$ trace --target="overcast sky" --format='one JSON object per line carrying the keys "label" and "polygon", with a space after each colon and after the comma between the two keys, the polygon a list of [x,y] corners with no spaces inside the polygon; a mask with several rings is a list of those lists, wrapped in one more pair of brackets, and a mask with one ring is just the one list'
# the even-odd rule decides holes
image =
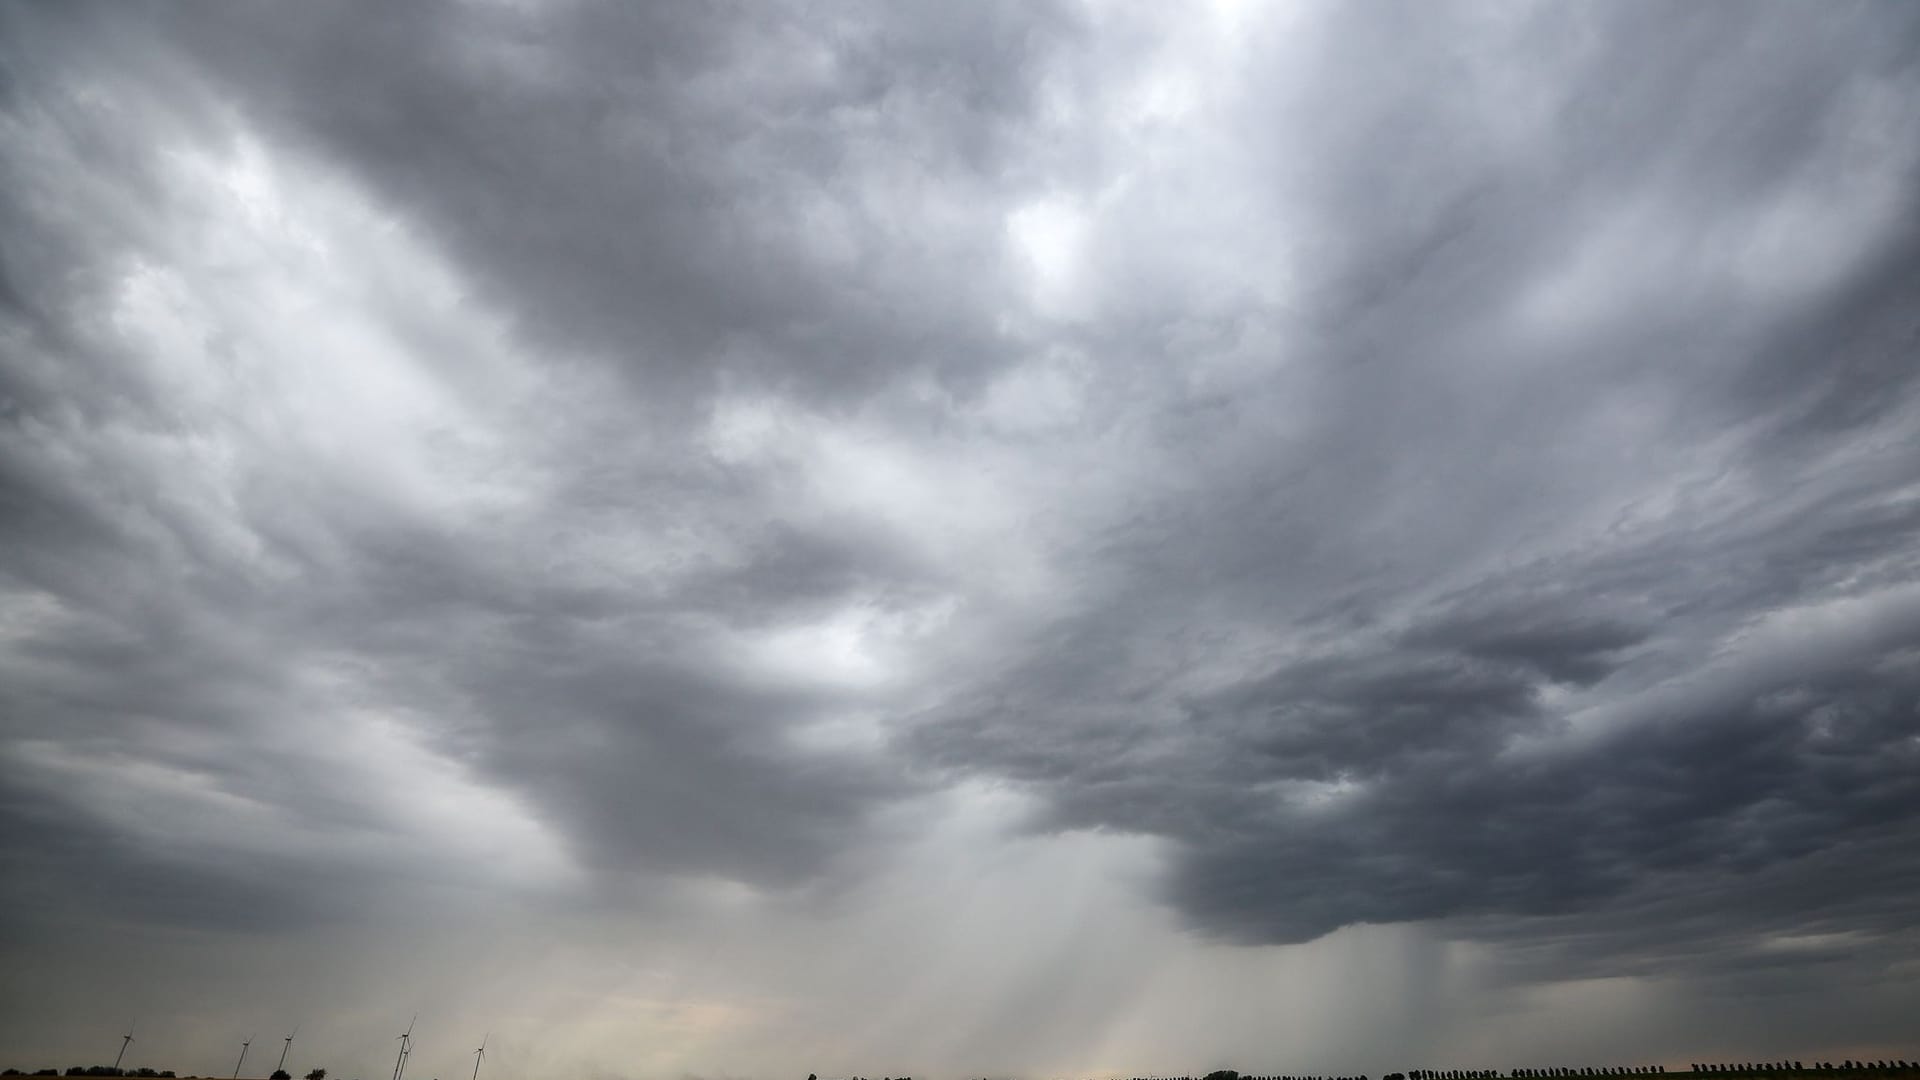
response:
{"label": "overcast sky", "polygon": [[262,1076],[298,1024],[288,1068],[379,1080],[417,1011],[416,1078],[463,1078],[484,1033],[495,1080],[1128,1074],[1225,1066],[1274,1073],[1920,1054],[1920,186],[1920,3],[1139,2],[70,4],[4,0],[0,36],[0,1065],[108,1062],[137,1016],[129,1064],[227,1075],[245,1037]]}

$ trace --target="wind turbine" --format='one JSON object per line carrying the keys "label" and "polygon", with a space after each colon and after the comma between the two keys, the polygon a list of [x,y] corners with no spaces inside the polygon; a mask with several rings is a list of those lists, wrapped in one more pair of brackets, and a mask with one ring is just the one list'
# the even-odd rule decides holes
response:
{"label": "wind turbine", "polygon": [[118,1070],[128,1045],[134,1040],[133,1031],[137,1022],[137,1017],[134,1021],[130,1021],[128,1032],[123,1037],[123,1042],[115,1061],[114,1068]]}
{"label": "wind turbine", "polygon": [[476,1061],[471,1080],[477,1080],[479,1069],[484,1057],[484,1052],[487,1039],[491,1033],[487,1035],[483,1035],[483,1041],[481,1045],[475,1052]]}
{"label": "wind turbine", "polygon": [[284,1037],[283,1051],[279,1063],[276,1068],[276,1072],[284,1071],[284,1065],[292,1042],[298,1031],[298,1025],[288,1035]]}
{"label": "wind turbine", "polygon": [[417,1021],[417,1013],[410,1022],[408,1029],[398,1038],[400,1045],[392,1080],[399,1080],[407,1056],[411,1045],[411,1033]]}
{"label": "wind turbine", "polygon": [[237,1080],[238,1073],[244,1061],[248,1048],[254,1036],[250,1036],[248,1040],[243,1041],[242,1045],[242,1049],[234,1071],[233,1076]]}

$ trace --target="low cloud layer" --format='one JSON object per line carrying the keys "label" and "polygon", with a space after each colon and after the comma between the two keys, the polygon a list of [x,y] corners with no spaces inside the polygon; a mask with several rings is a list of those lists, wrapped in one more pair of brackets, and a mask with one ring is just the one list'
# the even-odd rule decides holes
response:
{"label": "low cloud layer", "polygon": [[[1745,1038],[1793,1049],[1895,1045],[1920,958],[1910,900],[1920,882],[1920,322],[1920,12],[1905,5],[1213,5],[1163,12],[1102,3],[661,8],[473,3],[228,8],[11,4],[0,10],[0,825],[8,1000],[40,1003],[0,1041],[22,1055],[81,1054],[98,1022],[65,966],[109,948],[217,976],[250,954],[310,967],[316,984],[273,1008],[331,1014],[371,1064],[390,1020],[319,995],[471,996],[448,1012],[570,1019],[581,1045],[559,1053],[522,1031],[520,1066],[574,1075],[761,1072],[790,1052],[865,1075],[874,1046],[921,1071],[1196,1068],[1203,1053],[1303,1053],[1289,1071],[1407,1068],[1409,1055],[1590,1052],[1489,1018],[1568,1009],[1619,1040],[1682,1056]],[[1351,1007],[1282,1032],[1230,1002],[1291,976]],[[238,1002],[184,991],[175,1028],[213,1031]],[[545,972],[512,992],[471,978],[507,961]],[[647,1031],[650,1056],[616,1063],[623,1016]],[[1180,1009],[1211,981],[1224,996],[1182,1028]],[[1167,981],[1094,958],[1131,949]]]}

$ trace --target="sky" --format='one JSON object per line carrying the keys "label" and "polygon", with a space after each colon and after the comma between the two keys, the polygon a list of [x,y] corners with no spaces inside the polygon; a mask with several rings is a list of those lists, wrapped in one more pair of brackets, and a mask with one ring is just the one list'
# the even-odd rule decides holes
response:
{"label": "sky", "polygon": [[126,1064],[226,1076],[249,1037],[248,1074],[325,1067],[338,1080],[382,1078],[417,1013],[412,1078],[464,1077],[484,1036],[494,1080],[1082,1077],[1236,1069],[1276,1073],[1920,1055],[1920,46],[1920,4],[1889,2],[886,2],[105,4],[2,1],[0,43],[0,1065],[108,1063],[134,1023]]}

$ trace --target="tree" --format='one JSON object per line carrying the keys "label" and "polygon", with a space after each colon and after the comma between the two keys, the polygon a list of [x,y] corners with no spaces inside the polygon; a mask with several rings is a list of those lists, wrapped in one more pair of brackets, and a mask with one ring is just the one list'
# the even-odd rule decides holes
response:
{"label": "tree", "polygon": [[283,1069],[277,1069],[270,1075],[270,1080],[292,1080],[292,1076]]}
{"label": "tree", "polygon": [[315,1068],[306,1075],[305,1080],[325,1080],[326,1072],[325,1068]]}

